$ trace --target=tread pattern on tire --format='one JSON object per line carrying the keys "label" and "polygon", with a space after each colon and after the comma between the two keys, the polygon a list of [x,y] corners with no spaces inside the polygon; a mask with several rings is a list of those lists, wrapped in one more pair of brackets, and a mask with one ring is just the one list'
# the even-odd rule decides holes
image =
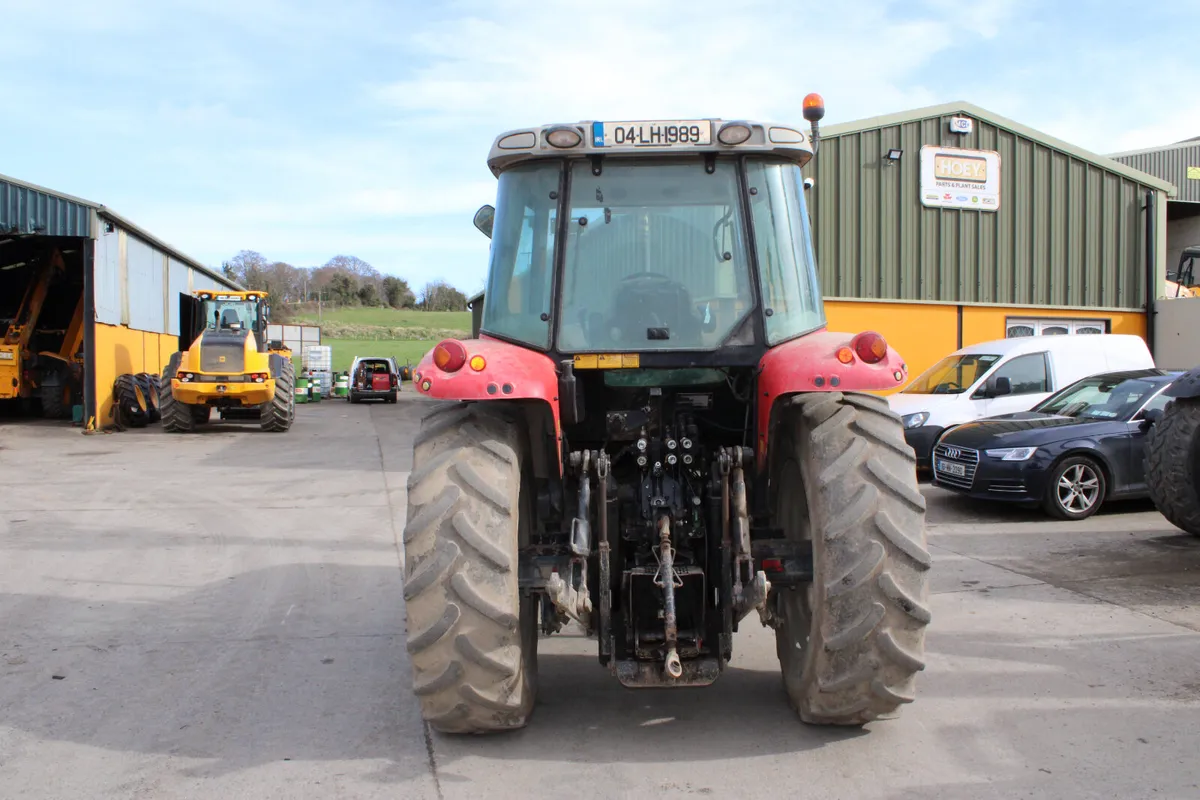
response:
{"label": "tread pattern on tire", "polygon": [[1200,536],[1200,398],[1180,398],[1174,400],[1167,406],[1159,420],[1152,426],[1146,440],[1144,455],[1145,473],[1151,499],[1158,510],[1175,526],[1195,536]]}
{"label": "tread pattern on tire", "polygon": [[159,399],[160,420],[164,431],[174,433],[184,433],[193,432],[195,425],[192,406],[178,401],[174,398],[171,388],[171,379],[176,374],[180,361],[180,354],[176,353],[172,356],[167,365],[160,380]]}
{"label": "tread pattern on tire", "polygon": [[[115,381],[113,389],[113,401],[117,406],[117,413],[122,426],[128,428],[144,428],[150,420],[150,412],[151,402],[145,393],[145,389],[133,374],[120,374]],[[139,402],[139,391],[142,398]]]}
{"label": "tread pattern on tire", "polygon": [[526,724],[534,705],[536,642],[523,639],[530,626],[522,624],[517,569],[522,443],[518,428],[491,409],[450,403],[428,413],[414,442],[413,469],[409,476],[407,522],[403,535],[405,554],[405,598],[414,692],[420,701],[423,717],[434,728],[445,733],[482,733],[520,728]]}
{"label": "tread pattern on tire", "polygon": [[134,375],[134,379],[142,389],[146,402],[149,422],[152,423],[160,421],[158,379],[145,372]]}
{"label": "tread pattern on tire", "polygon": [[55,384],[43,385],[40,389],[39,395],[42,406],[43,417],[47,419],[62,419],[70,417],[70,407],[68,403],[67,393],[62,385]]}
{"label": "tread pattern on tire", "polygon": [[[904,441],[902,424],[883,399],[872,395],[830,392],[793,396],[779,427],[774,446],[791,449],[804,470],[814,552],[812,619],[808,642],[789,640],[786,624],[777,630],[779,652],[788,699],[804,721],[817,724],[860,725],[890,714],[914,698],[915,675],[924,669],[924,632],[931,618],[928,602],[931,559],[926,543],[925,502],[917,486],[915,453]],[[795,491],[793,487],[775,486],[773,492]]]}
{"label": "tread pattern on tire", "polygon": [[289,430],[295,417],[295,379],[294,366],[289,359],[278,357],[281,361],[279,373],[275,378],[275,389],[273,398],[260,406],[260,427],[263,431],[274,432],[285,432]]}

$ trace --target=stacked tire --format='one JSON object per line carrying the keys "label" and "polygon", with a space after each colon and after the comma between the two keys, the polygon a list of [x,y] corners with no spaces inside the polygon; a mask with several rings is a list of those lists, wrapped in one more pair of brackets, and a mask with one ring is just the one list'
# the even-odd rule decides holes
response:
{"label": "stacked tire", "polygon": [[113,385],[113,397],[117,421],[121,428],[144,428],[152,420],[151,413],[157,414],[157,408],[150,398],[148,392],[148,386],[132,374],[123,374],[118,376]]}

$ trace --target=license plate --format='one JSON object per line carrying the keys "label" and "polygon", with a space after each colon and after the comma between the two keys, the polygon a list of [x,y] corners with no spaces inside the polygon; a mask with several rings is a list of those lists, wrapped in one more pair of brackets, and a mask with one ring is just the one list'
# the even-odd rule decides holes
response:
{"label": "license plate", "polygon": [[943,472],[947,474],[959,477],[965,477],[966,471],[966,467],[960,464],[939,460],[937,467],[937,471]]}
{"label": "license plate", "polygon": [[593,147],[684,147],[705,146],[711,144],[711,123],[706,120],[670,120],[666,121],[628,122],[594,122],[593,127]]}

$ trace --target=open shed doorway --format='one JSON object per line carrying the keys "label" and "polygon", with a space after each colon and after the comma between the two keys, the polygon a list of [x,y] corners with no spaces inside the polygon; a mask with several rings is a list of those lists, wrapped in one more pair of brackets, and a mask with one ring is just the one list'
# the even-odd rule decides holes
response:
{"label": "open shed doorway", "polygon": [[84,382],[85,288],[85,263],[90,239],[0,233],[0,419],[40,418],[64,421],[82,417]]}

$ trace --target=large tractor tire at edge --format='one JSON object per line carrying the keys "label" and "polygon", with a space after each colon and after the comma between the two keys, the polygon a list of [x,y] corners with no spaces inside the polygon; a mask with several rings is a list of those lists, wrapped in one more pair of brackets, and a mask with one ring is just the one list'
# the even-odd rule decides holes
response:
{"label": "large tractor tire at edge", "polygon": [[533,710],[536,690],[537,608],[535,598],[518,592],[518,546],[528,519],[527,492],[521,492],[524,442],[520,426],[481,405],[448,404],[428,413],[414,442],[414,461],[408,484],[408,516],[404,532],[407,647],[413,666],[413,690],[420,702],[423,717],[433,729],[447,733],[484,733],[524,727]]}
{"label": "large tractor tire at edge", "polygon": [[859,725],[890,715],[914,699],[915,674],[924,668],[924,634],[931,617],[928,605],[930,557],[926,544],[925,501],[917,486],[914,451],[905,443],[900,419],[889,410],[885,400],[872,395],[829,392],[794,396],[776,431],[772,489],[778,520],[789,539],[812,540],[814,579],[811,586],[776,593],[777,645],[787,697],[803,721],[814,724]]}
{"label": "large tractor tire at edge", "polygon": [[191,406],[174,399],[171,388],[171,379],[177,373],[180,359],[179,354],[174,354],[166,366],[160,380],[159,397],[159,410],[160,420],[164,431],[174,433],[188,433],[194,430],[196,421],[195,412]]}
{"label": "large tractor tire at edge", "polygon": [[294,366],[289,359],[279,358],[283,362],[275,379],[275,390],[273,398],[260,406],[260,430],[271,432],[285,432],[289,430],[295,417],[295,383]]}
{"label": "large tractor tire at edge", "polygon": [[1158,510],[1175,526],[1195,536],[1200,536],[1200,398],[1178,398],[1169,403],[1159,420],[1152,426],[1145,444],[1145,472],[1151,498]]}

